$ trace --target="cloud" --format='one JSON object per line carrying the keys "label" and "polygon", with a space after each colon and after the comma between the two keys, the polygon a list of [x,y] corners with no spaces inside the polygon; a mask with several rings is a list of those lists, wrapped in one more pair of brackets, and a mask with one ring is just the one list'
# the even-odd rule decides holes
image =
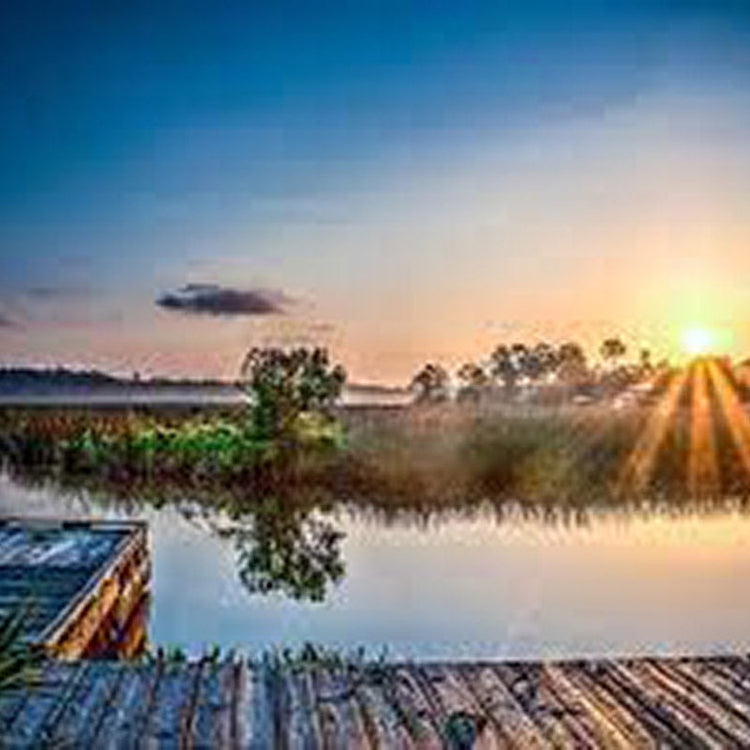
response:
{"label": "cloud", "polygon": [[284,305],[290,301],[281,291],[258,288],[244,290],[203,283],[190,283],[173,293],[167,293],[157,298],[156,304],[164,308],[188,313],[221,316],[248,316],[281,314],[285,312]]}
{"label": "cloud", "polygon": [[0,328],[12,328],[17,327],[17,323],[14,321],[1,314],[0,315]]}

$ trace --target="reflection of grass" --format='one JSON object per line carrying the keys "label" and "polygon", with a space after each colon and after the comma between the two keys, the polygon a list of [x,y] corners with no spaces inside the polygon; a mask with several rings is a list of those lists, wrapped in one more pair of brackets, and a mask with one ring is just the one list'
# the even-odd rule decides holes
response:
{"label": "reflection of grass", "polygon": [[[617,413],[600,408],[493,412],[449,406],[419,409],[343,411],[347,440],[329,425],[302,424],[300,440],[291,452],[255,437],[239,411],[206,410],[197,414],[154,411],[150,413],[59,410],[8,410],[0,413],[0,450],[15,468],[44,468],[73,483],[87,477],[129,495],[157,492],[218,495],[222,493],[273,492],[299,487],[324,490],[340,498],[396,508],[418,508],[425,504],[460,507],[484,499],[574,507],[634,500],[638,497],[683,499],[695,493],[688,476],[691,430],[690,412],[683,406],[671,419],[656,450],[646,481],[637,487],[622,484],[623,469],[648,424],[649,410]],[[749,478],[725,420],[719,414],[711,421],[720,481],[710,489],[715,496],[745,494]]]}

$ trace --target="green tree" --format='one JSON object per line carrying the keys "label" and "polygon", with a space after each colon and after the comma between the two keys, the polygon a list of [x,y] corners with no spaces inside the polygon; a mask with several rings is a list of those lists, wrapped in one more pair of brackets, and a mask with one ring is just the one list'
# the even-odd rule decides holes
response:
{"label": "green tree", "polygon": [[288,351],[278,348],[252,348],[245,357],[241,369],[241,386],[249,396],[253,429],[260,437],[273,439],[293,437],[296,433],[301,417],[310,413],[330,417],[331,409],[340,395],[346,379],[346,372],[341,365],[331,365],[327,350],[320,348],[298,348]]}

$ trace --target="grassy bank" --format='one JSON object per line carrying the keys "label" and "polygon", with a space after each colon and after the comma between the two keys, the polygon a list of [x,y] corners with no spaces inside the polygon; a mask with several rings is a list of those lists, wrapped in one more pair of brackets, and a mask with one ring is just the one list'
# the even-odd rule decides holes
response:
{"label": "grassy bank", "polygon": [[689,411],[680,412],[669,422],[636,480],[626,472],[651,429],[653,408],[619,413],[603,409],[522,410],[488,411],[466,407],[446,406],[408,409],[355,409],[341,412],[346,439],[333,423],[303,423],[292,445],[257,438],[240,408],[196,413],[46,409],[0,409],[0,454],[14,468],[49,470],[61,477],[94,477],[127,487],[151,484],[179,487],[191,492],[257,488],[265,492],[297,486],[324,490],[343,499],[364,498],[378,506],[419,507],[421,503],[450,506],[487,499],[576,506],[632,500],[635,495],[681,500],[696,495],[745,495],[749,480],[730,430],[717,414],[711,428],[713,471],[697,476],[691,468],[692,421]]}
{"label": "grassy bank", "polygon": [[142,481],[180,484],[186,487],[209,484],[230,485],[242,482],[264,486],[275,486],[302,478],[310,455],[322,462],[334,447],[338,434],[333,425],[311,421],[301,424],[292,444],[285,445],[258,435],[242,410],[215,411],[209,414],[167,411],[40,409],[0,409],[0,455],[14,468],[49,469],[63,476],[96,476],[125,484]]}

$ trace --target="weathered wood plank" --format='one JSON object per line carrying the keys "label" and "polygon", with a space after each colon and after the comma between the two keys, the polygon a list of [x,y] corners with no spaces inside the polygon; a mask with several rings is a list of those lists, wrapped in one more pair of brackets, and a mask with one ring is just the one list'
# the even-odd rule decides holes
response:
{"label": "weathered wood plank", "polygon": [[550,699],[547,688],[543,685],[541,664],[536,663],[497,663],[494,668],[503,683],[507,686],[531,721],[538,727],[553,747],[574,747],[580,739],[575,731],[571,732],[570,728],[563,718],[565,710],[556,705],[555,701]]}
{"label": "weathered wood plank", "polygon": [[186,691],[185,699],[179,713],[178,724],[179,747],[184,750],[192,750],[195,746],[194,739],[195,735],[196,709],[203,681],[202,677],[207,667],[207,659],[203,657],[193,665],[193,672],[190,686]]}
{"label": "weathered wood plank", "polygon": [[571,685],[578,689],[587,708],[599,723],[605,728],[612,727],[613,735],[607,742],[612,741],[615,747],[623,741],[626,747],[657,748],[657,742],[634,713],[600,684],[597,678],[600,668],[596,663],[561,663],[556,668],[565,674]]}
{"label": "weathered wood plank", "polygon": [[285,737],[281,744],[289,750],[317,750],[322,744],[321,733],[315,708],[315,699],[312,693],[311,677],[308,671],[303,669],[291,668],[282,671],[281,680],[281,688],[283,692],[283,702],[284,718],[281,723],[285,728]]}
{"label": "weathered wood plank", "polygon": [[45,674],[44,682],[31,690],[27,700],[15,716],[13,723],[5,730],[4,738],[7,744],[32,747],[39,743],[39,735],[48,723],[48,719],[63,710],[73,697],[90,670],[90,665],[86,663],[73,665],[57,663]]}
{"label": "weathered wood plank", "polygon": [[551,746],[539,727],[529,717],[509,688],[501,679],[493,667],[489,665],[466,665],[460,668],[460,673],[469,688],[477,698],[478,703],[493,725],[497,736],[508,747],[521,749],[542,750]]}
{"label": "weathered wood plank", "polygon": [[434,712],[429,700],[418,679],[413,665],[403,665],[393,669],[392,682],[392,688],[389,694],[391,704],[405,726],[411,738],[420,750],[429,750],[442,747],[439,721]]}
{"label": "weathered wood plank", "polygon": [[[652,739],[656,747],[689,747],[694,738],[685,734],[680,727],[675,727],[670,716],[663,711],[659,705],[654,706],[642,693],[639,687],[634,688],[627,682],[623,682],[622,678],[611,670],[607,662],[601,661],[594,663],[590,663],[583,667],[588,678],[595,681],[597,693],[604,698],[608,696],[612,706],[621,707],[632,716],[637,718],[637,722]],[[623,711],[618,710],[618,718],[622,719]]]}
{"label": "weathered wood plank", "polygon": [[682,660],[674,667],[693,681],[697,690],[707,690],[739,716],[750,722],[750,690],[740,688],[736,682],[722,673],[714,670],[703,662],[694,662],[687,660]]}
{"label": "weathered wood plank", "polygon": [[35,696],[37,690],[54,690],[59,683],[65,679],[72,666],[49,660],[35,675],[29,677],[27,681],[16,687],[0,692],[0,737],[7,736],[16,717],[25,704]]}
{"label": "weathered wood plank", "polygon": [[220,666],[218,674],[218,691],[210,696],[211,722],[211,747],[230,747],[232,721],[232,707],[236,703],[233,695],[236,688],[236,673],[234,659],[230,654]]}
{"label": "weathered wood plank", "polygon": [[555,681],[554,675],[550,673],[548,664],[541,664],[539,675],[539,697],[548,708],[549,712],[564,726],[566,731],[572,739],[572,746],[584,750],[594,750],[598,747],[595,726],[587,716],[583,704],[578,700],[574,691],[567,690],[563,684]]}
{"label": "weathered wood plank", "polygon": [[580,685],[569,678],[560,665],[548,664],[545,669],[545,673],[553,689],[565,704],[575,707],[580,725],[586,733],[592,746],[613,750],[632,747],[632,742],[612,720],[610,720],[588,693],[581,689]]}
{"label": "weathered wood plank", "polygon": [[159,661],[154,665],[143,665],[133,666],[125,676],[119,692],[114,711],[105,717],[96,738],[96,746],[103,749],[129,747],[133,747],[141,736],[148,721],[153,699],[163,668],[163,662]]}
{"label": "weathered wood plank", "polygon": [[51,745],[57,748],[93,747],[94,736],[103,716],[111,707],[124,675],[124,669],[104,663],[95,664],[86,678],[82,680],[74,695],[62,711],[45,722],[46,735]]}
{"label": "weathered wood plank", "polygon": [[316,710],[321,731],[323,746],[326,750],[345,750],[350,747],[354,750],[369,748],[369,743],[360,707],[355,697],[355,690],[350,677],[343,668],[321,666],[312,670],[316,694]]}
{"label": "weathered wood plank", "polygon": [[200,662],[186,665],[176,664],[166,664],[153,699],[153,707],[142,735],[141,742],[144,750],[176,750],[181,747],[180,737],[183,718],[192,702],[196,682],[200,677]]}
{"label": "weathered wood plank", "polygon": [[376,681],[370,674],[366,677],[356,690],[355,694],[361,709],[365,727],[369,740],[370,746],[379,750],[390,748],[397,750],[412,750],[414,745],[407,729],[401,722],[400,718],[383,693],[387,688],[386,676],[384,672]]}
{"label": "weathered wood plank", "polygon": [[252,664],[244,659],[240,662],[237,678],[237,704],[233,712],[236,721],[233,734],[233,740],[238,748],[249,750],[261,750],[275,745],[272,697],[268,682],[267,665],[263,662]]}
{"label": "weathered wood plank", "polygon": [[615,673],[620,681],[638,695],[648,710],[661,716],[682,739],[683,744],[690,747],[698,745],[702,747],[719,749],[726,745],[726,739],[722,740],[694,714],[690,706],[685,704],[643,670],[640,669],[635,661],[613,662],[608,665],[608,669]]}
{"label": "weathered wood plank", "polygon": [[192,721],[192,743],[195,748],[206,748],[211,746],[212,738],[214,713],[218,710],[221,702],[221,687],[219,678],[220,670],[220,665],[213,663],[206,663],[199,677],[194,702]]}
{"label": "weathered wood plank", "polygon": [[725,659],[718,659],[707,662],[708,671],[721,675],[734,684],[739,692],[745,695],[750,693],[750,675],[746,666],[742,660],[736,659],[731,660]]}
{"label": "weathered wood plank", "polygon": [[494,731],[483,708],[477,698],[461,679],[454,674],[456,668],[451,665],[428,664],[421,667],[417,672],[422,678],[426,694],[432,698],[432,702],[437,711],[436,717],[444,744],[448,747],[456,745],[456,738],[465,734],[476,736],[474,746],[478,749],[496,750],[503,747],[502,740]]}
{"label": "weathered wood plank", "polygon": [[400,750],[431,750],[463,746],[447,728],[457,716],[462,727],[478,730],[474,750],[505,748],[622,748],[750,747],[750,690],[745,683],[743,660],[644,659],[590,662],[387,665],[371,670],[319,665],[294,669],[280,664],[241,662],[232,657],[217,665],[204,660],[187,664],[133,664],[98,662],[49,663],[40,688],[0,695],[0,718],[7,718],[3,747],[185,748],[260,748],[318,750],[393,748]]}
{"label": "weathered wood plank", "polygon": [[732,701],[728,701],[707,682],[699,683],[688,673],[681,669],[680,665],[673,662],[662,662],[649,660],[642,663],[642,668],[648,671],[669,690],[678,695],[704,720],[713,723],[729,741],[738,740],[744,745],[750,747],[750,723],[746,712],[737,711]]}

